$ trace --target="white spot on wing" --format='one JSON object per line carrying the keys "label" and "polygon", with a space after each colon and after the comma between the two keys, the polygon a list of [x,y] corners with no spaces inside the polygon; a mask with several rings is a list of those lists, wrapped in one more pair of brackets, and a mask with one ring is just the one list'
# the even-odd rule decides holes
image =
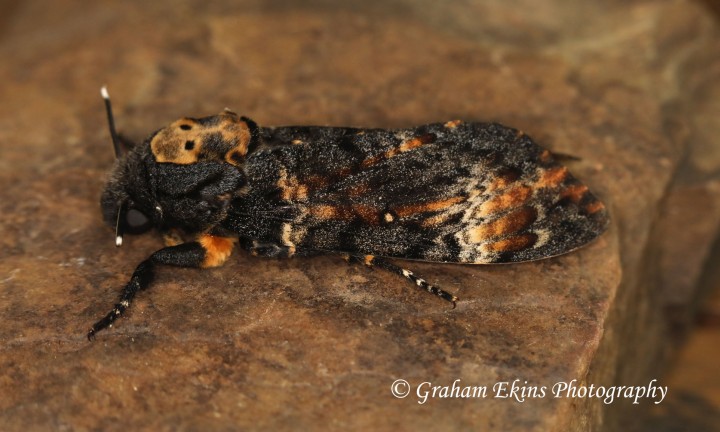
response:
{"label": "white spot on wing", "polygon": [[534,232],[537,236],[538,237],[534,245],[533,244],[533,248],[537,248],[542,246],[546,244],[550,238],[550,234],[549,230],[545,229],[541,229],[543,230],[535,230]]}
{"label": "white spot on wing", "polygon": [[288,246],[289,250],[288,252],[291,257],[295,252],[295,244],[293,243],[291,238],[292,234],[292,225],[289,223],[284,223],[282,229],[282,236],[281,238],[284,246]]}

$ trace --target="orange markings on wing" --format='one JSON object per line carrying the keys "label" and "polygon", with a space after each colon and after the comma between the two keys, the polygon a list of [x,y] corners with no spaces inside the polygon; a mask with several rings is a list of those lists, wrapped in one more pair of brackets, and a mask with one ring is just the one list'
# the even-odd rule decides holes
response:
{"label": "orange markings on wing", "polygon": [[402,142],[398,148],[398,151],[401,152],[407,151],[425,144],[433,142],[435,140],[435,136],[431,134],[428,134],[418,137]]}
{"label": "orange markings on wing", "polygon": [[577,204],[588,191],[588,187],[582,184],[574,184],[567,187],[563,189],[560,193],[561,198],[569,198],[573,202]]}
{"label": "orange markings on wing", "polygon": [[448,212],[444,212],[428,218],[421,222],[421,226],[426,228],[435,227],[441,225],[452,215]]}
{"label": "orange markings on wing", "polygon": [[469,241],[473,243],[481,243],[495,237],[500,237],[515,233],[531,225],[537,218],[537,212],[534,208],[526,206],[501,217],[473,228],[468,231],[469,237]]}
{"label": "orange markings on wing", "polygon": [[199,242],[205,250],[205,257],[201,265],[204,268],[221,266],[231,254],[234,245],[235,239],[231,238],[214,236],[207,234],[203,234],[198,239]]}
{"label": "orange markings on wing", "polygon": [[367,195],[370,191],[370,189],[368,185],[364,183],[359,183],[355,185],[354,185],[347,190],[347,195],[353,197],[358,197]]}
{"label": "orange markings on wing", "polygon": [[375,164],[384,158],[382,154],[378,156],[371,157],[369,158],[364,160],[361,164],[362,167],[368,167]]}
{"label": "orange markings on wing", "polygon": [[384,153],[369,158],[363,161],[361,165],[367,167],[375,164],[382,160],[389,159],[399,154],[413,149],[419,147],[424,144],[433,143],[437,137],[433,134],[429,133],[401,142],[399,146],[389,150]]}
{"label": "orange markings on wing", "polygon": [[452,206],[453,205],[465,201],[466,198],[462,196],[456,196],[444,200],[425,203],[414,204],[393,208],[394,212],[400,217],[405,217],[419,213],[432,212],[442,210]]}
{"label": "orange markings on wing", "polygon": [[496,253],[520,251],[531,247],[536,243],[538,236],[533,233],[524,234],[510,237],[498,241],[484,244],[480,247],[487,253],[491,253],[496,252]]}
{"label": "orange markings on wing", "polygon": [[486,190],[489,192],[500,190],[510,186],[520,178],[523,174],[517,169],[512,168],[508,168],[498,172],[488,186]]}
{"label": "orange markings on wing", "polygon": [[317,205],[309,208],[308,210],[311,215],[318,219],[325,220],[336,219],[338,218],[343,219],[340,217],[340,208],[335,206],[327,205]]}
{"label": "orange markings on wing", "polygon": [[[578,205],[589,192],[588,188],[586,185],[578,183],[568,186],[560,192],[560,197],[563,199],[568,199]],[[584,206],[583,210],[587,215],[594,214],[606,208],[603,203],[591,195],[591,201]]]}
{"label": "orange markings on wing", "polygon": [[604,209],[605,208],[604,204],[601,201],[597,200],[592,202],[585,207],[586,212],[589,214],[593,214],[598,212]]}
{"label": "orange markings on wing", "polygon": [[347,206],[317,205],[308,208],[308,212],[314,217],[318,219],[325,220],[335,219],[342,220],[352,220],[358,218],[362,219],[364,222],[372,224],[378,224],[380,221],[380,213],[375,207],[361,205]]}
{"label": "orange markings on wing", "polygon": [[[300,178],[288,175],[287,171],[282,169],[277,184],[281,191],[281,199],[288,201],[307,201],[310,194],[314,191],[321,190],[349,175],[350,169],[344,169],[329,175],[311,175],[306,178]],[[356,185],[347,192],[351,196],[360,196],[368,191],[367,185]]]}
{"label": "orange markings on wing", "polygon": [[535,185],[536,188],[553,188],[558,186],[566,179],[568,175],[568,171],[566,167],[562,166],[556,166],[541,172],[540,177],[537,181]]}
{"label": "orange markings on wing", "polygon": [[321,189],[327,186],[332,182],[332,178],[328,176],[316,175],[312,175],[303,179],[303,184],[307,185],[308,189],[314,190]]}
{"label": "orange markings on wing", "polygon": [[277,185],[280,188],[281,198],[286,201],[303,201],[307,200],[308,194],[308,189],[307,185],[299,183],[297,177],[289,177],[286,171],[282,169]]}
{"label": "orange markings on wing", "polygon": [[518,206],[522,204],[530,197],[532,190],[530,187],[523,185],[517,185],[498,195],[497,195],[478,206],[473,216],[477,218],[486,217]]}
{"label": "orange markings on wing", "polygon": [[376,208],[369,206],[360,205],[352,206],[352,211],[364,221],[371,224],[378,224],[380,221],[380,212]]}

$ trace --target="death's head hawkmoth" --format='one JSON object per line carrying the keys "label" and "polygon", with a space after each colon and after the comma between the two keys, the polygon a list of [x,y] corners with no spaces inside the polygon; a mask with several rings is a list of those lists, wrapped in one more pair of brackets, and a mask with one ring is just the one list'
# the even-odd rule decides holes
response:
{"label": "death's head hawkmoth", "polygon": [[[382,129],[308,126],[258,127],[254,121],[227,110],[217,115],[199,118],[182,118],[161,129],[125,153],[122,149],[124,141],[115,131],[109,97],[103,87],[110,128],[118,159],[100,199],[104,220],[116,229],[116,244],[121,244],[124,233],[141,233],[153,228],[164,234],[168,246],[156,252],[138,266],[113,310],[91,328],[88,337],[111,325],[128,308],[137,291],[149,286],[156,264],[207,268],[223,264],[236,243],[254,255],[272,257],[333,253],[400,274],[426,290],[454,303],[457,298],[387,260],[392,258],[447,263],[474,264],[508,263],[536,260],[567,253],[590,242],[604,231],[610,222],[605,205],[548,152],[519,130],[493,123],[451,121],[401,129]],[[184,243],[178,235],[192,239]]]}

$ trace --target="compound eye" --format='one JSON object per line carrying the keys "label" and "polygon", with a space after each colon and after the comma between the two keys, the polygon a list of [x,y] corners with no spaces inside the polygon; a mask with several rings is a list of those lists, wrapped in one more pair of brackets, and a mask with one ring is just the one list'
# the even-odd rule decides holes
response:
{"label": "compound eye", "polygon": [[137,234],[142,233],[148,231],[152,227],[152,223],[150,219],[144,214],[137,209],[131,208],[126,212],[125,219],[127,231],[132,234]]}

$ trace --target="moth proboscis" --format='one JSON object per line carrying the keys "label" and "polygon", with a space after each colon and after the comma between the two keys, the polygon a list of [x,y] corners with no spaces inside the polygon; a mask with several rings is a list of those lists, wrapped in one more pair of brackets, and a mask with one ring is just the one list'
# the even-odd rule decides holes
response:
{"label": "moth proboscis", "polygon": [[[350,260],[394,272],[425,290],[455,304],[457,297],[431,284],[388,259],[416,260],[443,263],[476,264],[508,263],[537,260],[563,254],[586,244],[604,232],[610,221],[605,206],[550,153],[520,131],[495,123],[451,121],[401,129],[302,126],[260,127],[252,120],[227,110],[213,116],[180,119],[155,132],[142,143],[123,152],[125,141],[116,133],[109,96],[104,86],[102,91],[117,159],[100,201],[105,222],[115,228],[118,247],[125,233],[142,233],[154,228],[163,234],[167,245],[138,265],[115,307],[88,331],[89,340],[124,314],[138,291],[149,287],[157,265],[206,268],[223,265],[236,243],[255,256],[286,257],[336,253]],[[184,243],[178,233],[194,239]]]}

